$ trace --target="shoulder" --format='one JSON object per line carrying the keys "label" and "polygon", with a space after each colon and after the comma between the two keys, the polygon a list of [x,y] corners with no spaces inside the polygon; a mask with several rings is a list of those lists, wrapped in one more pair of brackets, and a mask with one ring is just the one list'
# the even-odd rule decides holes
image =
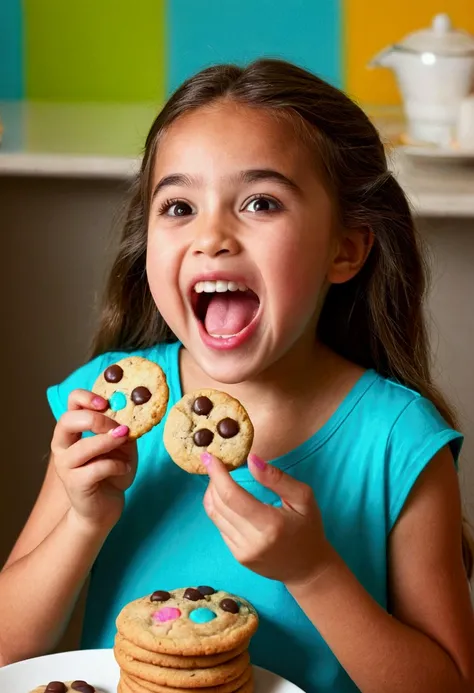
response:
{"label": "shoulder", "polygon": [[373,371],[368,371],[364,377],[365,385],[359,404],[361,414],[370,421],[373,429],[377,430],[379,436],[383,435],[386,439],[388,446],[401,435],[407,438],[422,438],[424,434],[452,430],[448,425],[432,402],[415,391],[399,383],[381,376]]}
{"label": "shoulder", "polygon": [[165,372],[169,372],[171,360],[179,348],[179,343],[160,343],[144,349],[113,351],[98,355],[72,372],[60,383],[50,386],[47,390],[48,401],[54,416],[57,420],[66,409],[68,396],[74,389],[82,389],[91,390],[99,374],[110,365],[128,356],[140,356],[155,362],[162,367]]}
{"label": "shoulder", "polygon": [[388,517],[390,526],[394,525],[414,484],[423,470],[442,449],[448,447],[456,465],[464,437],[447,423],[432,402],[418,393],[400,384],[373,373],[373,383],[367,392],[366,415],[378,441],[383,447],[382,464],[388,502]]}

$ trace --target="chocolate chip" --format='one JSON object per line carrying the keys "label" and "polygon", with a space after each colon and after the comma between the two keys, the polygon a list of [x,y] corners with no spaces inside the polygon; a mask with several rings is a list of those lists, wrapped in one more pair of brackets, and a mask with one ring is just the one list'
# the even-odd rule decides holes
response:
{"label": "chocolate chip", "polygon": [[235,600],[228,598],[224,599],[220,602],[220,607],[225,611],[233,614],[237,614],[239,611],[239,606]]}
{"label": "chocolate chip", "polygon": [[110,366],[105,370],[104,375],[105,380],[110,383],[119,383],[123,376],[123,369],[115,364]]}
{"label": "chocolate chip", "polygon": [[82,680],[77,680],[73,682],[72,681],[71,688],[76,691],[79,691],[79,693],[95,693],[96,689],[92,686]]}
{"label": "chocolate chip", "polygon": [[53,681],[49,683],[48,683],[45,690],[45,693],[66,693],[67,691],[67,686],[62,682],[57,681]]}
{"label": "chocolate chip", "polygon": [[166,591],[160,590],[158,590],[153,593],[150,598],[151,602],[163,602],[168,601],[171,597],[170,593]]}
{"label": "chocolate chip", "polygon": [[217,425],[217,430],[221,437],[226,439],[231,438],[237,435],[239,431],[239,424],[234,420],[228,417],[221,420]]}
{"label": "chocolate chip", "polygon": [[211,595],[216,593],[216,591],[213,587],[207,586],[199,586],[198,589],[201,594],[205,596]]}
{"label": "chocolate chip", "polygon": [[193,601],[197,601],[203,599],[203,595],[198,589],[192,588],[187,588],[184,593],[184,598]]}
{"label": "chocolate chip", "polygon": [[143,386],[138,387],[134,388],[131,394],[131,399],[135,405],[141,405],[149,401],[151,397],[151,392],[147,388]]}
{"label": "chocolate chip", "polygon": [[200,447],[206,447],[212,442],[214,435],[210,430],[206,429],[199,429],[193,434],[193,439],[195,444]]}
{"label": "chocolate chip", "polygon": [[205,416],[208,415],[213,408],[213,403],[209,398],[205,396],[201,396],[196,399],[191,407],[196,414]]}

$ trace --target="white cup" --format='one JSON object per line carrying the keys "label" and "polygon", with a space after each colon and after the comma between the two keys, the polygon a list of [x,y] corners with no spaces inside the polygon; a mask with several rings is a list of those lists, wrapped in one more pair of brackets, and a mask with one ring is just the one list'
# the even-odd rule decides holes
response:
{"label": "white cup", "polygon": [[474,150],[474,93],[462,100],[459,111],[457,126],[457,143],[460,148]]}

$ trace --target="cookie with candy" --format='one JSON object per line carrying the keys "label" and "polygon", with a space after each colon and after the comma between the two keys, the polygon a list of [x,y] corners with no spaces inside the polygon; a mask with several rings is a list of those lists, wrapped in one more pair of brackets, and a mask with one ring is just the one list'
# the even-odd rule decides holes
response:
{"label": "cookie with candy", "polygon": [[165,374],[158,364],[142,357],[130,356],[108,366],[97,379],[92,389],[95,394],[99,395],[108,401],[109,407],[104,413],[122,425],[129,426],[129,439],[136,439],[143,435],[160,422],[166,411],[168,403],[169,392]]}
{"label": "cookie with candy", "polygon": [[115,641],[114,654],[121,671],[119,690],[136,692],[151,690],[165,693],[171,687],[175,692],[197,689],[202,692],[225,693],[252,693],[252,669],[248,652],[249,641],[258,627],[258,617],[254,608],[247,600],[209,586],[179,588],[171,592],[160,590],[130,603],[123,608],[116,621],[118,631]]}

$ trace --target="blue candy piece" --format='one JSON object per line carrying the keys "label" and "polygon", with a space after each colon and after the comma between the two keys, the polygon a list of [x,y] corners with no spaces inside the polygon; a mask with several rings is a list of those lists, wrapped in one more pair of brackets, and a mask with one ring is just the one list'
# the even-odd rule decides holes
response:
{"label": "blue candy piece", "polygon": [[197,623],[206,623],[216,618],[216,614],[211,610],[207,608],[201,607],[203,608],[198,608],[190,612],[189,617],[191,620]]}
{"label": "blue candy piece", "polygon": [[117,391],[109,398],[109,402],[110,408],[114,411],[119,411],[125,408],[127,404],[127,397],[121,392]]}

